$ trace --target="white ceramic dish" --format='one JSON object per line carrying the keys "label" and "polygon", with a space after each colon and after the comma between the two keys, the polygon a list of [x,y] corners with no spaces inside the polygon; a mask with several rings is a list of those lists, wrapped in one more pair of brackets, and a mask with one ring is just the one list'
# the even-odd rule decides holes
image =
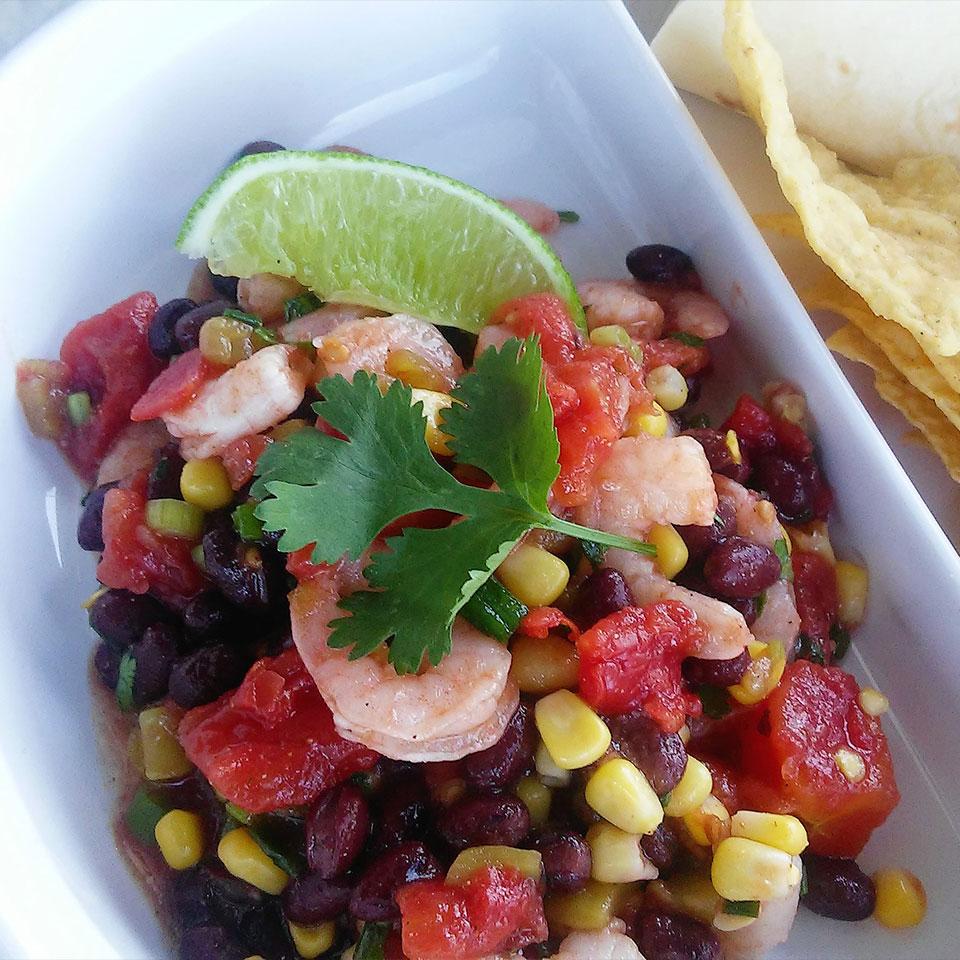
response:
{"label": "white ceramic dish", "polygon": [[0,814],[4,849],[0,874],[0,956],[34,960],[162,957],[169,953],[148,904],[116,855],[108,822],[114,792],[97,759],[86,668],[91,642],[78,602],[90,591],[94,562],[74,545],[80,488],[53,449],[30,438],[13,401],[13,363],[17,357],[55,355],[61,337],[74,322],[143,286],[166,298],[182,291],[188,269],[171,243],[184,210],[236,145],[262,135],[299,147],[345,142],[442,170],[498,195],[528,195],[583,213],[581,225],[564,231],[557,246],[575,276],[620,274],[623,252],[638,241],[658,239],[691,251],[707,282],[739,320],[738,375],[754,381],[773,374],[794,376],[808,392],[828,473],[836,490],[846,549],[867,558],[873,579],[869,618],[859,635],[860,671],[891,696],[897,713],[888,720],[904,803],[863,853],[863,865],[907,864],[925,880],[931,904],[924,926],[894,935],[870,923],[846,926],[802,914],[781,959],[943,960],[957,955],[960,921],[955,907],[960,866],[960,765],[954,707],[960,698],[960,654],[954,640],[960,609],[960,562],[837,368],[631,21],[616,2],[338,3],[281,5],[252,2],[92,4],[73,9],[13,55],[0,72],[0,130],[4,130],[0,291],[2,421],[6,448],[0,500],[3,666],[0,672]]}

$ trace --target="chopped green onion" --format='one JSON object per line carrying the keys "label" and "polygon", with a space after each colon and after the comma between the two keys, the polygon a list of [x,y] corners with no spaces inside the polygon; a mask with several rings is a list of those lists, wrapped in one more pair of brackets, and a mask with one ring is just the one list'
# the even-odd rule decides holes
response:
{"label": "chopped green onion", "polygon": [[390,924],[382,922],[365,922],[353,954],[354,960],[385,960],[384,945],[390,929]]}
{"label": "chopped green onion", "polygon": [[81,426],[85,424],[90,420],[92,413],[91,399],[88,393],[84,391],[70,393],[66,398],[66,405],[68,414],[71,421],[75,426]]}
{"label": "chopped green onion", "polygon": [[701,347],[705,344],[703,338],[684,331],[675,331],[669,334],[669,338],[673,339],[686,345],[693,347]]}
{"label": "chopped green onion", "polygon": [[825,660],[823,646],[819,640],[801,632],[797,637],[795,644],[795,654],[798,659],[804,659],[824,666]]}
{"label": "chopped green onion", "polygon": [[196,566],[202,571],[206,571],[206,564],[204,552],[202,544],[197,544],[191,551],[191,557]]}
{"label": "chopped green onion", "polygon": [[572,210],[557,210],[558,216],[561,222],[568,223],[576,223],[580,221],[580,215],[576,212]]}
{"label": "chopped green onion", "polygon": [[726,690],[719,687],[707,684],[703,684],[698,687],[697,692],[701,702],[704,715],[714,719],[720,719],[731,712],[730,700]]}
{"label": "chopped green onion", "polygon": [[193,540],[199,539],[203,531],[204,513],[200,507],[182,500],[170,499],[155,499],[147,502],[145,514],[147,525],[158,533],[175,537]]}
{"label": "chopped green onion", "polygon": [[793,576],[792,564],[790,558],[790,551],[784,538],[779,538],[773,543],[774,551],[781,564],[781,578],[792,582]]}
{"label": "chopped green onion", "polygon": [[260,328],[263,324],[261,319],[254,314],[232,308],[224,309],[222,316],[236,320],[256,328]]}
{"label": "chopped green onion", "polygon": [[253,818],[252,814],[238,806],[230,802],[226,802],[225,807],[225,811],[229,817],[241,824],[245,825],[249,825]]}
{"label": "chopped green onion", "polygon": [[661,805],[665,808],[669,804],[672,794],[672,790],[668,791],[659,798]]}
{"label": "chopped green onion", "polygon": [[579,545],[583,555],[594,568],[599,568],[602,564],[604,560],[607,548],[605,545],[589,540],[580,540]]}
{"label": "chopped green onion", "polygon": [[480,587],[460,610],[464,618],[482,632],[504,643],[511,637],[529,609],[498,581],[491,578]]}
{"label": "chopped green onion", "polygon": [[711,420],[708,414],[700,412],[690,417],[686,421],[686,429],[703,429],[710,428],[711,424]]}
{"label": "chopped green onion", "polygon": [[237,507],[232,514],[233,526],[238,535],[245,541],[260,541],[263,534],[263,522],[255,516],[256,503],[244,503]]}
{"label": "chopped green onion", "polygon": [[122,710],[129,711],[134,708],[133,695],[133,688],[136,670],[136,659],[128,649],[123,655],[119,665],[118,680],[115,693],[118,704]]}
{"label": "chopped green onion", "polygon": [[758,918],[760,913],[760,902],[756,900],[737,901],[723,900],[723,912],[729,915]]}
{"label": "chopped green onion", "polygon": [[322,306],[323,302],[313,292],[307,292],[298,296],[292,298],[286,301],[284,307],[284,318],[286,322],[290,322],[312,312]]}
{"label": "chopped green onion", "polygon": [[265,327],[259,327],[254,330],[251,337],[255,347],[260,347],[273,345],[280,342],[279,338],[273,330]]}
{"label": "chopped green onion", "polygon": [[618,347],[628,352],[638,363],[642,361],[642,349],[636,342],[631,339],[625,328],[619,325],[614,324],[597,327],[590,331],[589,339],[592,344],[600,346]]}
{"label": "chopped green onion", "polygon": [[124,818],[126,825],[134,837],[142,843],[147,844],[156,844],[155,829],[158,822],[168,811],[145,787],[140,786],[134,795],[128,807]]}
{"label": "chopped green onion", "polygon": [[830,638],[834,643],[833,660],[840,660],[845,656],[849,649],[851,641],[851,637],[848,629],[838,622],[834,622],[830,628]]}

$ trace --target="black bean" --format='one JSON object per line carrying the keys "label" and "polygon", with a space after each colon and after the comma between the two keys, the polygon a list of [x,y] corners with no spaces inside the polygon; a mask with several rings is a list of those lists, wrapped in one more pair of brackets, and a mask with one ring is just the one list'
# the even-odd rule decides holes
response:
{"label": "black bean", "polygon": [[813,502],[814,490],[808,476],[802,468],[781,457],[771,454],[759,458],[751,483],[768,494],[782,520],[792,523],[805,522],[813,518]]}
{"label": "black bean", "polygon": [[221,296],[234,303],[237,301],[237,297],[239,278],[234,276],[221,276],[211,271],[210,274],[211,281],[215,291]]}
{"label": "black bean", "polygon": [[350,898],[349,911],[354,918],[365,921],[382,921],[396,919],[400,914],[394,896],[397,890],[404,884],[424,879],[434,879],[442,874],[441,864],[433,854],[420,842],[406,842],[372,861],[362,875]]}
{"label": "black bean", "polygon": [[160,699],[166,694],[172,668],[177,655],[178,641],[181,631],[169,624],[153,624],[145,630],[141,639],[131,646],[130,651],[136,663],[133,685],[133,705],[138,708]]}
{"label": "black bean", "polygon": [[745,649],[741,654],[734,658],[718,660],[704,659],[693,657],[686,658],[682,664],[682,672],[684,677],[690,684],[695,686],[705,684],[721,687],[733,686],[740,681],[751,661],[748,653]]}
{"label": "black bean", "polygon": [[284,151],[287,148],[276,142],[268,140],[257,140],[249,142],[239,149],[231,158],[228,165],[232,164],[244,157],[259,154]]}
{"label": "black bean", "polygon": [[736,511],[731,501],[721,496],[718,500],[718,507],[713,522],[708,525],[678,525],[676,529],[686,545],[690,559],[699,562],[712,548],[735,532],[736,524]]}
{"label": "black bean", "polygon": [[646,960],[721,960],[722,952],[718,938],[709,926],[685,914],[656,910],[644,910],[638,916],[635,922],[634,938]]}
{"label": "black bean", "polygon": [[199,344],[199,337],[200,329],[205,321],[209,318],[222,315],[224,310],[231,308],[232,304],[231,300],[219,299],[199,305],[180,316],[175,325],[175,335],[179,349],[184,352],[197,348]]}
{"label": "black bean", "polygon": [[117,486],[117,482],[112,482],[100,486],[90,491],[84,499],[77,530],[77,540],[80,547],[85,550],[98,552],[104,549],[102,526],[103,503],[107,492]]}
{"label": "black bean", "polygon": [[194,868],[184,871],[176,871],[170,879],[164,898],[164,904],[178,929],[216,924],[217,920],[209,906],[205,903],[203,897],[204,889],[199,869]]}
{"label": "black bean", "polygon": [[813,912],[822,916],[843,921],[858,921],[868,918],[874,911],[876,896],[873,880],[863,872],[853,859],[833,858],[807,853],[802,858],[806,871],[807,891],[802,898],[802,903]]}
{"label": "black bean", "polygon": [[692,437],[698,441],[702,447],[706,456],[712,472],[726,476],[740,483],[745,483],[750,473],[750,465],[744,447],[740,444],[740,464],[736,463],[732,452],[726,441],[725,434],[709,428],[698,428],[684,431],[683,435]]}
{"label": "black bean", "polygon": [[282,591],[282,583],[278,581],[277,570],[264,562],[264,550],[257,545],[244,543],[232,528],[219,524],[204,534],[202,544],[206,572],[209,577],[231,603],[246,609],[266,608]]}
{"label": "black bean", "polygon": [[723,597],[742,599],[755,597],[778,581],[781,574],[781,563],[774,551],[765,545],[755,543],[739,536],[731,536],[711,550],[706,559],[703,570],[705,580],[713,592]]}
{"label": "black bean", "polygon": [[582,837],[570,831],[549,831],[538,838],[535,846],[542,856],[545,879],[548,887],[554,890],[565,892],[575,892],[584,888],[591,874],[592,862],[591,849]]}
{"label": "black bean", "polygon": [[117,648],[125,648],[140,638],[147,627],[155,623],[168,621],[168,616],[163,606],[155,599],[147,595],[134,594],[128,591],[112,589],[100,596],[90,608],[89,617],[90,626],[106,641]]}
{"label": "black bean", "polygon": [[307,874],[293,881],[283,893],[283,910],[286,917],[293,922],[310,925],[336,919],[345,911],[350,901],[352,891],[349,884],[333,879],[328,879],[315,874]]}
{"label": "black bean", "polygon": [[513,796],[485,793],[463,799],[443,811],[438,820],[439,832],[448,843],[457,850],[479,845],[499,845],[518,846],[528,834],[530,827],[529,811],[523,802]]}
{"label": "black bean", "polygon": [[247,664],[243,656],[234,648],[222,643],[217,643],[202,648],[177,660],[174,664],[169,677],[169,694],[179,706],[188,709],[208,703],[239,684],[245,673]]}
{"label": "black bean", "polygon": [[148,327],[148,342],[151,352],[160,359],[167,359],[180,352],[180,346],[177,340],[175,330],[177,321],[186,313],[195,308],[197,304],[192,300],[187,298],[179,298],[168,301],[159,307]]}
{"label": "black bean", "polygon": [[183,615],[184,623],[188,631],[200,638],[208,638],[225,632],[234,624],[236,617],[234,610],[220,593],[213,591],[206,591],[197,595],[187,603]]}
{"label": "black bean", "polygon": [[485,750],[468,756],[461,762],[461,773],[467,784],[475,788],[505,787],[520,777],[529,766],[533,758],[537,742],[536,730],[529,709],[522,702],[506,727],[499,741]]}
{"label": "black bean", "polygon": [[640,769],[658,795],[662,796],[676,786],[682,776],[687,757],[683,742],[679,735],[664,733],[655,722],[640,709],[607,719],[614,749]]}
{"label": "black bean", "polygon": [[103,684],[110,690],[116,690],[119,673],[119,667],[122,654],[118,648],[105,641],[100,642],[94,656],[94,667]]}
{"label": "black bean", "polygon": [[426,787],[419,772],[397,780],[383,793],[380,805],[374,820],[375,825],[373,849],[378,852],[392,848],[405,841],[423,839],[428,829],[429,809]]}
{"label": "black bean", "polygon": [[147,499],[181,499],[180,478],[185,463],[176,451],[166,454],[159,459],[151,471],[147,483]]}
{"label": "black bean", "polygon": [[680,850],[680,842],[678,834],[673,827],[663,821],[652,834],[646,834],[641,838],[640,845],[643,852],[646,856],[657,868],[661,875],[668,871],[673,864]]}
{"label": "black bean", "polygon": [[343,783],[323,793],[311,806],[306,821],[306,849],[308,862],[312,871],[325,878],[333,878],[347,872],[363,848],[369,834],[369,807],[363,792],[353,783]]}
{"label": "black bean", "polygon": [[646,244],[634,248],[626,255],[626,266],[630,273],[639,281],[672,284],[686,283],[689,274],[694,270],[692,259],[680,249],[664,244]]}
{"label": "black bean", "polygon": [[203,925],[186,930],[181,937],[178,953],[179,960],[242,960],[247,956],[247,952],[225,928],[219,925]]}
{"label": "black bean", "polygon": [[620,572],[611,568],[602,568],[589,575],[578,590],[574,604],[571,610],[571,618],[582,628],[587,629],[605,617],[625,607],[633,605],[634,600],[629,587]]}

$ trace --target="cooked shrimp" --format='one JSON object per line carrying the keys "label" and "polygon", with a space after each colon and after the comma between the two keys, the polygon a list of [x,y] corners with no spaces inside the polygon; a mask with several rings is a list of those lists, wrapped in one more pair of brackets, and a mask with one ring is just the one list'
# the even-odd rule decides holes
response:
{"label": "cooked shrimp", "polygon": [[[796,917],[799,902],[800,886],[799,880],[782,898],[761,902],[759,917],[751,924],[737,931],[719,932],[724,960],[759,960],[775,947],[786,941]],[[799,858],[794,858],[795,864],[800,867]]]}
{"label": "cooked shrimp", "polygon": [[614,920],[605,929],[593,931],[579,931],[571,933],[561,941],[558,952],[548,960],[645,960],[635,942],[625,934],[626,924],[621,920]]}
{"label": "cooked shrimp", "polygon": [[337,327],[350,321],[381,316],[386,316],[386,314],[368,307],[352,304],[330,302],[324,304],[317,309],[285,324],[277,329],[284,342],[290,343],[313,342],[316,338],[325,336]]}
{"label": "cooked shrimp", "polygon": [[718,474],[714,478],[717,494],[731,503],[736,513],[736,530],[737,534],[753,542],[772,548],[776,540],[783,537],[784,533],[777,517],[775,508],[771,502],[762,498],[736,481]]}
{"label": "cooked shrimp", "polygon": [[228,444],[242,436],[258,433],[281,422],[300,405],[312,372],[310,363],[300,351],[293,347],[277,344],[259,351],[203,386],[196,398],[184,407],[164,414],[163,418],[169,432],[182,440],[181,449],[183,456],[190,459],[210,457],[221,453]]}
{"label": "cooked shrimp", "polygon": [[516,335],[506,324],[487,324],[479,332],[475,349],[475,356],[479,357],[482,353],[491,347],[498,351],[505,342]]}
{"label": "cooked shrimp", "polygon": [[119,433],[101,463],[98,471],[96,486],[124,479],[139,470],[150,469],[157,462],[159,452],[171,439],[162,421],[152,419],[151,421],[130,423]]}
{"label": "cooked shrimp", "polygon": [[727,332],[730,322],[729,317],[717,301],[708,295],[699,291],[684,289],[649,283],[638,283],[636,286],[641,293],[658,303],[663,310],[665,317],[665,330],[670,331],[680,331],[698,336],[706,340],[721,336]]}
{"label": "cooked shrimp", "polygon": [[556,231],[561,223],[558,211],[538,201],[524,198],[515,199],[501,199],[500,203],[509,208],[529,224],[534,230],[543,235],[548,235]]}
{"label": "cooked shrimp", "polygon": [[340,734],[394,759],[418,762],[452,761],[490,746],[499,740],[520,699],[516,685],[507,678],[511,660],[508,649],[461,620],[454,622],[452,650],[437,667],[429,667],[417,675],[398,675],[387,660],[385,649],[350,662],[347,651],[328,647],[331,621],[345,614],[336,606],[342,591],[349,590],[349,581],[332,568],[300,584],[290,596],[292,632],[295,644],[331,712]]}
{"label": "cooked shrimp", "polygon": [[661,335],[665,320],[664,311],[661,306],[645,294],[634,280],[589,280],[578,285],[578,293],[585,309],[588,326],[591,330],[597,327],[611,325],[623,326],[632,337],[641,340],[656,339]]}
{"label": "cooked shrimp", "polygon": [[609,532],[641,538],[653,524],[707,525],[713,522],[717,507],[717,494],[708,461],[700,444],[691,437],[638,437],[623,437],[614,443],[607,457],[594,474],[595,496],[578,511],[577,522]]}
{"label": "cooked shrimp", "polygon": [[782,643],[787,651],[790,651],[800,629],[800,617],[795,604],[792,585],[784,580],[780,580],[765,592],[763,611],[751,627],[751,631],[757,640],[766,643],[776,640]]}
{"label": "cooked shrimp", "polygon": [[339,374],[350,380],[357,371],[362,369],[384,375],[388,357],[392,351],[406,350],[416,354],[428,362],[444,380],[449,390],[463,371],[459,357],[433,324],[401,313],[385,317],[368,317],[344,323],[314,341],[320,359],[324,362],[327,375],[333,376]]}
{"label": "cooked shrimp", "polygon": [[239,279],[237,290],[238,305],[243,309],[257,315],[267,324],[279,323],[284,319],[285,305],[287,301],[302,294],[306,289],[303,285],[293,278],[267,273],[260,273],[248,278]]}

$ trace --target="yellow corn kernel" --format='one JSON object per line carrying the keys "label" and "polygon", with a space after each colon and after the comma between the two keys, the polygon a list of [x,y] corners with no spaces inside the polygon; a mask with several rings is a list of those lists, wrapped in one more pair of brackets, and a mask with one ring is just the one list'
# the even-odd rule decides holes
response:
{"label": "yellow corn kernel", "polygon": [[530,607],[549,606],[563,593],[569,579],[569,568],[562,560],[542,548],[520,544],[502,561],[496,572],[496,576],[507,589],[523,603]]}
{"label": "yellow corn kernel", "polygon": [[535,777],[529,776],[521,779],[515,789],[516,796],[527,806],[530,817],[531,826],[536,829],[541,827],[548,821],[552,798],[552,790]]}
{"label": "yellow corn kernel", "polygon": [[683,540],[671,524],[656,524],[651,527],[645,539],[656,547],[657,552],[654,564],[660,573],[668,579],[672,579],[684,569],[689,558],[687,547]]}
{"label": "yellow corn kernel", "polygon": [[155,825],[155,839],[166,862],[174,870],[185,870],[195,865],[202,858],[204,846],[203,820],[196,814],[185,810],[175,809],[165,814]]}
{"label": "yellow corn kernel", "polygon": [[721,801],[711,793],[696,811],[684,815],[683,821],[692,840],[699,846],[707,847],[716,845],[729,835],[730,815]]}
{"label": "yellow corn kernel", "polygon": [[835,568],[839,605],[839,619],[844,626],[852,627],[862,622],[865,612],[869,583],[869,578],[867,569],[847,561],[838,561]]}
{"label": "yellow corn kernel", "polygon": [[753,924],[760,916],[752,917],[727,913],[723,910],[722,905],[713,916],[712,923],[713,927],[718,930],[724,932],[735,932]]}
{"label": "yellow corn kernel", "polygon": [[789,540],[799,549],[805,552],[816,553],[832,565],[837,562],[831,542],[827,525],[824,521],[813,521],[801,526],[789,526],[785,528],[789,535]]}
{"label": "yellow corn kernel", "polygon": [[313,960],[329,950],[332,946],[336,935],[336,925],[334,921],[329,921],[316,925],[304,925],[288,922],[289,929],[297,954],[306,960]]}
{"label": "yellow corn kernel", "polygon": [[766,651],[767,647],[766,643],[752,638],[747,644],[746,650],[752,659],[756,659]]}
{"label": "yellow corn kernel", "polygon": [[590,827],[586,836],[586,840],[591,850],[592,861],[591,874],[594,880],[611,883],[626,883],[657,878],[658,870],[642,851],[640,844],[641,836],[626,832],[610,823],[597,823]]}
{"label": "yellow corn kernel", "polygon": [[861,707],[866,714],[873,717],[879,717],[886,713],[889,709],[890,704],[888,698],[882,693],[874,688],[866,687],[859,692],[858,701]]}
{"label": "yellow corn kernel", "polygon": [[584,888],[576,893],[556,894],[547,897],[545,901],[545,914],[551,926],[567,930],[599,930],[607,926],[615,916],[630,888],[623,885],[604,883],[590,879]]}
{"label": "yellow corn kernel", "polygon": [[731,696],[740,703],[746,705],[753,705],[766,698],[779,683],[786,665],[786,655],[782,642],[772,641],[755,650],[752,645],[748,646],[751,656],[751,663],[738,684],[727,688]]}
{"label": "yellow corn kernel", "polygon": [[636,409],[629,411],[625,431],[625,436],[635,436],[648,435],[656,437],[665,437],[669,424],[669,416],[658,403],[653,402],[653,412],[642,412]]}
{"label": "yellow corn kernel", "polygon": [[428,446],[433,453],[443,456],[452,456],[452,451],[448,445],[450,437],[439,427],[442,420],[442,411],[452,405],[453,401],[449,394],[432,390],[416,388],[411,390],[412,396],[412,403],[423,402],[423,414],[426,420],[425,437]]}
{"label": "yellow corn kernel", "polygon": [[523,693],[545,695],[560,689],[569,689],[577,686],[579,678],[579,661],[575,645],[555,634],[549,634],[545,637],[516,636],[510,647],[511,657],[510,676]]}
{"label": "yellow corn kernel", "polygon": [[682,374],[675,367],[668,365],[662,365],[651,370],[646,377],[646,387],[653,395],[657,403],[666,411],[675,411],[681,407],[687,402],[688,390],[686,381]]}
{"label": "yellow corn kernel", "polygon": [[844,748],[839,748],[834,755],[834,759],[843,776],[851,783],[857,783],[863,780],[866,775],[866,767],[863,759],[858,753]]}
{"label": "yellow corn kernel", "polygon": [[734,814],[731,820],[731,836],[743,837],[773,846],[791,855],[799,855],[808,845],[807,833],[802,823],[793,816],[745,810],[740,810]]}
{"label": "yellow corn kernel", "polygon": [[728,900],[769,900],[783,898],[792,887],[800,882],[801,876],[799,862],[786,852],[756,841],[740,837],[731,837],[722,841],[716,848],[711,867],[711,879],[718,894]]}
{"label": "yellow corn kernel", "polygon": [[742,465],[742,454],[737,433],[732,429],[727,429],[725,436],[725,443],[735,465]]}
{"label": "yellow corn kernel", "polygon": [[305,419],[297,418],[292,418],[281,423],[269,431],[269,436],[273,441],[278,442],[285,440],[304,429],[311,426]]}
{"label": "yellow corn kernel", "polygon": [[664,812],[656,793],[640,770],[628,760],[619,757],[604,762],[589,779],[585,788],[585,798],[588,805],[609,822],[629,833],[638,834],[652,833],[663,820]]}
{"label": "yellow corn kernel", "polygon": [[535,765],[540,782],[549,787],[563,787],[570,783],[571,777],[570,771],[559,767],[551,755],[545,744],[541,740],[535,755]]}
{"label": "yellow corn kernel", "polygon": [[542,874],[542,857],[538,851],[501,845],[486,845],[467,848],[460,852],[451,865],[446,876],[446,882],[453,884],[464,881],[482,867],[491,866],[503,867],[507,866],[515,868],[523,875],[535,880],[539,881]]}
{"label": "yellow corn kernel", "polygon": [[904,869],[881,869],[872,876],[876,892],[876,901],[873,917],[884,926],[891,928],[902,928],[916,926],[924,919],[927,906],[926,892],[922,883],[913,873]]}
{"label": "yellow corn kernel", "polygon": [[625,328],[619,325],[598,326],[591,330],[589,336],[590,342],[597,346],[614,346],[626,350],[637,363],[642,362],[643,355],[641,346],[631,338]]}
{"label": "yellow corn kernel", "polygon": [[656,880],[647,885],[645,893],[666,908],[688,914],[705,923],[710,923],[721,905],[721,899],[714,888],[707,872],[698,871],[671,875],[668,880]]}
{"label": "yellow corn kernel", "polygon": [[223,316],[215,316],[206,320],[199,331],[198,344],[200,351],[204,358],[213,363],[232,367],[251,357],[255,350],[253,339],[254,328],[244,322]]}
{"label": "yellow corn kernel", "polygon": [[240,827],[225,834],[220,840],[217,851],[219,859],[231,874],[272,895],[279,895],[286,887],[290,879],[289,875],[278,867],[260,847],[246,828]]}
{"label": "yellow corn kernel", "polygon": [[608,727],[595,711],[575,694],[567,690],[559,690],[540,699],[535,706],[535,721],[549,756],[558,767],[564,770],[571,770],[587,766],[602,757],[610,745],[611,737]]}
{"label": "yellow corn kernel", "polygon": [[405,349],[397,349],[389,352],[384,365],[385,373],[401,381],[412,388],[434,392],[442,392],[448,384],[441,370],[425,358],[413,351]]}
{"label": "yellow corn kernel", "polygon": [[711,794],[713,783],[709,768],[695,757],[688,755],[681,779],[670,792],[664,811],[668,816],[679,817],[697,811]]}
{"label": "yellow corn kernel", "polygon": [[138,721],[143,761],[144,774],[148,780],[155,781],[173,779],[184,776],[192,770],[192,765],[181,747],[176,734],[179,718],[163,705],[144,710],[139,714]]}
{"label": "yellow corn kernel", "polygon": [[264,960],[264,958],[260,955],[252,955],[246,958],[244,959],[246,960]]}
{"label": "yellow corn kernel", "polygon": [[180,478],[180,490],[184,500],[208,512],[226,507],[232,502],[234,495],[227,473],[221,461],[215,458],[188,461],[184,466]]}

